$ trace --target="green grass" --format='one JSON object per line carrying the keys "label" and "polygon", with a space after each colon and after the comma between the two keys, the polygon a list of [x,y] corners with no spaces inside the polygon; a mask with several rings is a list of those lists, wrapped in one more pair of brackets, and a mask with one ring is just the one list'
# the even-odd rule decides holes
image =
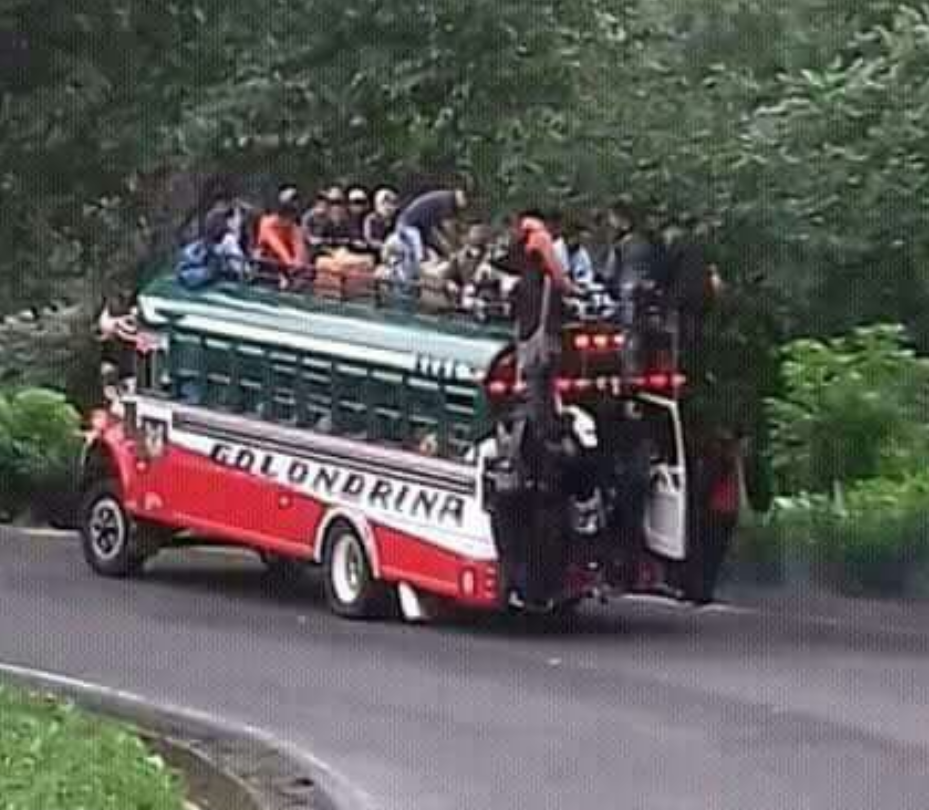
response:
{"label": "green grass", "polygon": [[27,694],[0,684],[0,810],[182,810],[184,804],[181,782],[158,757],[149,752],[139,737],[126,727],[88,715],[65,702]]}

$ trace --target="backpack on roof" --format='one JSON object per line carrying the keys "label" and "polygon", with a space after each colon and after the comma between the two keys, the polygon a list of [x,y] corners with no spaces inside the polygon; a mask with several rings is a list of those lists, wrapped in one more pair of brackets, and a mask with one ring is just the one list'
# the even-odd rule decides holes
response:
{"label": "backpack on roof", "polygon": [[220,277],[220,261],[213,251],[203,239],[197,239],[184,247],[181,251],[175,272],[178,281],[185,287],[189,289],[200,289],[209,285]]}

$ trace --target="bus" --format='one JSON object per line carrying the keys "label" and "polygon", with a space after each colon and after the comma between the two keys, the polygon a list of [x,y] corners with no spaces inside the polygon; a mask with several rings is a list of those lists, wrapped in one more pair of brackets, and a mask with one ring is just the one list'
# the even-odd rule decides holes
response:
{"label": "bus", "polygon": [[[464,607],[495,610],[508,605],[500,550],[528,525],[519,512],[507,509],[498,491],[502,416],[519,397],[511,326],[507,322],[431,313],[365,300],[336,300],[223,280],[197,292],[183,288],[171,277],[158,278],[139,293],[135,384],[117,412],[97,412],[83,455],[79,521],[84,555],[92,570],[106,577],[136,576],[162,548],[203,543],[230,545],[256,551],[272,573],[289,577],[312,563],[322,567],[326,598],[334,613],[351,618],[373,617],[399,606],[407,618],[422,618],[428,605],[444,600]],[[644,511],[644,557],[667,571],[687,561],[687,468],[678,398],[683,379],[673,368],[645,368],[632,379],[621,370],[625,336],[611,323],[588,318],[567,325],[557,387],[561,413],[569,423],[575,451],[564,491],[549,496],[563,522],[558,606],[573,606],[586,597],[604,594],[604,564],[595,539],[620,551],[624,480],[628,474],[629,436],[641,436],[648,491]]]}

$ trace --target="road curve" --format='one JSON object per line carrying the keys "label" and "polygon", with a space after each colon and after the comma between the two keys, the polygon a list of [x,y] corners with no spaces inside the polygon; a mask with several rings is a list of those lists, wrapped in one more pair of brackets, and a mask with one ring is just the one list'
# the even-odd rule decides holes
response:
{"label": "road curve", "polygon": [[307,749],[340,771],[385,810],[620,808],[635,810],[830,810],[915,810],[926,807],[929,788],[929,638],[914,633],[886,638],[838,629],[820,630],[792,620],[740,614],[694,614],[676,609],[621,605],[584,614],[577,628],[542,631],[503,621],[466,622],[437,628],[345,623],[326,613],[317,587],[277,593],[250,559],[188,553],[164,555],[141,582],[98,580],[85,569],[75,543],[0,534],[0,662],[49,670],[247,723]]}

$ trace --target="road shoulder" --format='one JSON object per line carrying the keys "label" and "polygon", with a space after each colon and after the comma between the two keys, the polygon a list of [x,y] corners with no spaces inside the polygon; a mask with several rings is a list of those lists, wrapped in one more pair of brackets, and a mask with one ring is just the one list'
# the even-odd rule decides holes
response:
{"label": "road shoulder", "polygon": [[327,765],[260,730],[188,708],[159,703],[129,692],[101,686],[66,676],[0,662],[0,678],[11,685],[66,698],[87,711],[127,723],[135,728],[176,766],[205,769],[200,773],[201,783],[211,778],[206,769],[212,768],[225,777],[225,796],[238,796],[239,805],[224,805],[222,810],[301,810],[370,810],[374,805],[366,795],[355,789]]}

